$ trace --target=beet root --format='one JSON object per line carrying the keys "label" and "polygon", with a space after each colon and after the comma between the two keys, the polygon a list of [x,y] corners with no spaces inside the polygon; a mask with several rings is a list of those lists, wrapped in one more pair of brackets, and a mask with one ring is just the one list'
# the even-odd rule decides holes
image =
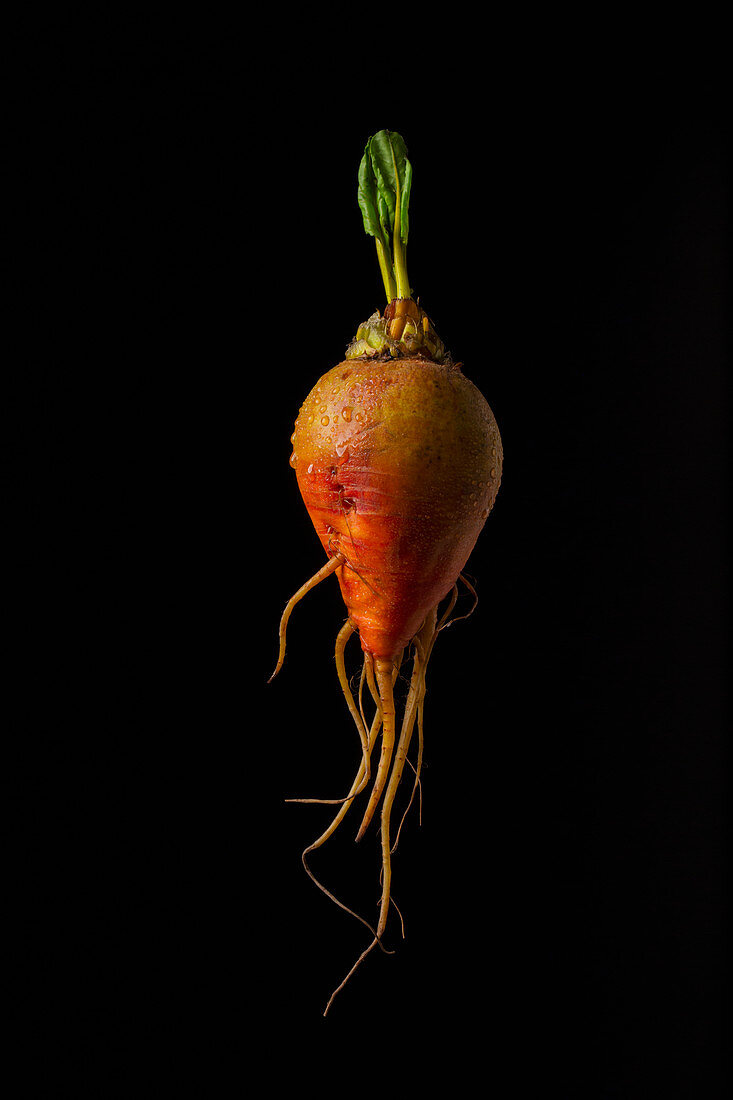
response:
{"label": "beet root", "polygon": [[295,424],[291,465],[295,468],[299,488],[316,531],[329,557],[340,554],[345,563],[336,570],[349,616],[358,630],[363,650],[375,658],[391,660],[412,640],[430,610],[448,594],[464,567],[495,500],[502,474],[502,443],[494,415],[481,393],[458,367],[419,359],[346,360],[322,376],[303,404]]}

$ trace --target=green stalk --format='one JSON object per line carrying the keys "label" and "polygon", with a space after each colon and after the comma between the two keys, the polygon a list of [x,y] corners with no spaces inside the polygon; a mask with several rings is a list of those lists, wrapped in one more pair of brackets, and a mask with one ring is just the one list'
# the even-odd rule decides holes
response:
{"label": "green stalk", "polygon": [[406,249],[403,248],[399,233],[399,214],[395,219],[394,242],[394,271],[396,282],[396,298],[411,298],[411,290],[407,273],[406,262]]}
{"label": "green stalk", "polygon": [[401,298],[411,298],[411,291],[406,266],[406,250],[403,246],[401,230],[401,191],[398,172],[393,150],[392,157],[396,184],[395,193],[395,210],[393,240],[394,262],[394,271],[396,282],[396,297]]}
{"label": "green stalk", "polygon": [[391,260],[381,239],[377,237],[376,242],[378,260],[388,302],[398,296],[398,291],[394,280]]}
{"label": "green stalk", "polygon": [[381,130],[368,140],[359,170],[358,202],[362,212],[365,231],[375,238],[379,263],[388,303],[396,298],[407,299],[412,298],[406,263],[406,247],[408,236],[408,209],[412,172],[404,140],[395,132]]}

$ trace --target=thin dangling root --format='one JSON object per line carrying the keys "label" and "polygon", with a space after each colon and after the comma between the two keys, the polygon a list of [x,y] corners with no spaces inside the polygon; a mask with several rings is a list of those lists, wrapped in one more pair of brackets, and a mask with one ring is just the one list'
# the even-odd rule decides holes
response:
{"label": "thin dangling root", "polygon": [[[444,629],[456,622],[466,619],[474,612],[478,603],[478,595],[474,587],[464,575],[460,574],[458,579],[466,586],[473,597],[473,604],[467,612],[448,621],[441,621],[441,625],[438,629]],[[454,586],[455,590],[457,594],[457,586]]]}
{"label": "thin dangling root", "polygon": [[[427,664],[439,632],[456,622],[469,617],[477,606],[478,596],[474,587],[462,573],[458,577],[469,590],[473,597],[473,603],[469,611],[464,614],[451,619],[450,615],[458,599],[458,585],[454,584],[448,603],[432,634],[427,641],[423,657],[423,668],[421,682],[421,691],[417,702],[418,746],[417,762],[414,768],[415,778],[409,801],[400,822],[392,850],[393,854],[398,844],[401,829],[413,801],[416,791],[420,790],[420,803],[419,820],[422,821],[422,791],[420,783],[424,744],[424,704],[426,688],[426,672]],[[419,635],[424,638],[425,624]],[[436,612],[437,608],[431,613],[431,617]]]}
{"label": "thin dangling root", "polygon": [[363,690],[366,677],[367,664],[370,659],[370,655],[364,653],[358,691],[358,698],[359,710],[362,722],[366,728],[367,722],[363,702]]}
{"label": "thin dangling root", "polygon": [[375,937],[365,950],[361,954],[338,986],[332,993],[323,1012],[323,1016],[326,1016],[335,998],[348,982],[351,977],[361,964],[366,957],[379,942],[379,938],[375,934]]}
{"label": "thin dangling root", "polygon": [[393,897],[390,900],[391,904],[395,909],[398,915],[400,921],[401,931],[402,938],[405,939],[405,928],[404,919],[402,914]]}
{"label": "thin dangling root", "polygon": [[474,597],[472,607],[464,614],[451,619],[450,615],[458,599],[458,585],[454,584],[448,603],[429,640],[423,657],[422,689],[417,703],[418,709],[417,717],[418,731],[418,754],[416,764],[414,768],[415,776],[413,787],[407,806],[404,810],[392,849],[393,854],[396,849],[403,824],[414,799],[415,794],[419,789],[419,820],[422,821],[422,802],[421,773],[424,748],[424,703],[426,688],[425,674],[428,661],[439,632],[456,622],[469,617],[477,607],[478,595],[472,585],[462,573],[459,577]]}
{"label": "thin dangling root", "polygon": [[383,727],[381,752],[377,772],[368,804],[356,837],[357,841],[361,840],[371,820],[387,780],[395,741],[395,709],[392,674],[393,668],[392,662],[380,658],[375,661],[376,679],[381,703]]}
{"label": "thin dangling root", "polygon": [[[376,938],[375,929],[358,914],[344,904],[320,882],[312,871],[306,858],[310,853],[323,845],[333,834],[346,814],[355,796],[363,789],[364,783],[365,764],[362,760],[350,792],[330,824],[318,838],[304,850],[301,857],[305,870],[312,880],[333,902],[367,926]],[[375,680],[371,655],[365,653],[366,676],[368,685],[377,709],[373,719],[369,734],[367,748],[369,758],[382,724],[381,701]],[[402,658],[401,654],[394,668],[393,678],[396,678]],[[380,948],[386,953],[390,953],[380,942]]]}
{"label": "thin dangling root", "polygon": [[[350,619],[339,632],[336,645],[337,672],[344,696],[358,730],[362,747],[362,759],[348,795],[341,799],[287,799],[291,801],[341,804],[327,829],[301,853],[303,866],[310,878],[329,899],[369,929],[373,938],[331,995],[324,1011],[324,1017],[337,996],[370,952],[377,946],[385,953],[391,954],[382,942],[391,905],[397,911],[404,938],[404,919],[391,894],[392,867],[391,857],[397,847],[402,827],[417,790],[420,790],[420,805],[422,813],[422,791],[420,782],[424,745],[423,723],[427,665],[439,632],[460,619],[467,618],[475,609],[478,597],[472,584],[461,574],[459,578],[475,598],[467,614],[450,618],[458,597],[458,585],[454,585],[440,620],[437,616],[438,607],[433,608],[413,639],[414,653],[409,689],[396,748],[396,716],[393,685],[399,675],[403,654],[395,661],[376,659],[366,652],[359,684],[357,706],[346,675],[344,653],[346,643],[356,628]],[[355,798],[368,783],[371,772],[371,755],[381,728],[382,735],[380,760],[367,807],[356,837],[359,841],[368,827],[383,794],[380,832],[382,860],[380,879],[382,888],[376,930],[368,921],[346,905],[318,880],[308,864],[308,855],[323,845],[337,829]],[[393,843],[391,843],[391,815],[405,765],[409,762],[415,774],[413,788]],[[281,652],[275,674],[283,663],[285,627],[292,608],[308,590],[346,561],[340,555],[325,566],[292,599],[286,608],[281,625]],[[363,697],[365,680],[377,707],[367,736]],[[415,767],[407,758],[415,724],[418,728],[418,753]]]}
{"label": "thin dangling root", "polygon": [[351,635],[355,632],[356,626],[349,618],[337,637],[335,652],[337,673],[347,705],[359,733],[362,750],[362,761],[365,771],[364,782],[366,783],[370,777],[370,758],[368,750],[368,738],[364,722],[360,713],[355,704],[346,673],[344,652],[346,643]]}
{"label": "thin dangling root", "polygon": [[322,883],[317,878],[309,866],[306,857],[308,853],[319,845],[315,843],[304,850],[301,858],[305,871],[318,888],[336,905],[364,925],[372,934],[375,938],[375,944],[378,942],[381,949],[384,953],[392,954],[395,952],[385,948],[381,942],[381,938],[371,923],[355,911],[348,906],[337,897]]}
{"label": "thin dangling root", "polygon": [[281,669],[284,660],[286,648],[286,631],[288,622],[293,609],[302,598],[318,584],[337,569],[345,564],[346,560],[341,553],[337,553],[296,592],[287,603],[281,618],[279,630],[279,652],[277,664],[267,683],[271,682]]}
{"label": "thin dangling root", "polygon": [[422,823],[422,800],[421,773],[424,750],[424,704],[426,689],[426,680],[425,673],[428,661],[439,632],[456,622],[469,617],[474,611],[478,602],[478,596],[473,585],[460,573],[459,578],[466,586],[473,596],[473,603],[469,611],[464,614],[451,619],[450,615],[457,601],[458,595],[458,585],[454,584],[449,601],[429,641],[424,658],[422,685],[422,689],[418,703],[418,713],[417,717],[418,731],[418,754],[416,764],[414,768],[415,778],[412,791],[406,808],[403,814],[392,851],[395,851],[403,824],[414,799],[415,794],[419,789],[419,822]]}
{"label": "thin dangling root", "polygon": [[[429,634],[429,621],[435,623],[437,608],[432,611],[420,635],[424,644],[419,696],[417,702],[418,752],[416,764],[413,768],[415,775],[412,791],[407,805],[403,813],[392,850],[396,850],[402,828],[417,791],[419,790],[419,822],[422,823],[422,799],[421,774],[424,751],[424,703],[426,691],[426,674],[427,664],[440,631],[453,622],[449,617],[457,600],[458,588],[454,584],[448,604],[443,613],[440,620],[434,628],[432,634]],[[420,644],[419,637],[415,644]]]}
{"label": "thin dangling root", "polygon": [[[400,743],[405,745],[405,754],[404,763],[408,763],[407,754],[411,740],[418,706],[422,695],[424,681],[425,667],[424,649],[417,635],[413,640],[415,648],[412,677],[410,683],[410,688],[403,715]],[[394,852],[398,842],[402,824],[409,808],[409,803],[399,826],[391,851]],[[415,786],[419,782],[417,772]],[[385,805],[387,799],[385,794]]]}
{"label": "thin dangling root", "polygon": [[[390,895],[390,905],[394,908],[398,915],[400,921],[401,935],[404,940],[405,938],[405,925],[404,918],[400,909],[399,908],[393,895]],[[379,882],[381,888],[382,882],[382,874],[380,871]],[[392,850],[394,853],[394,845]]]}
{"label": "thin dangling root", "polygon": [[457,584],[454,584],[450,594],[449,601],[436,627],[436,633],[448,625],[448,619],[457,601],[458,595],[458,588]]}
{"label": "thin dangling root", "polygon": [[[364,774],[369,765],[362,760],[350,792],[330,824],[322,834],[303,851],[301,858],[306,872],[311,879],[326,896],[342,909],[364,924],[372,933],[375,937],[375,944],[378,939],[374,927],[366,920],[335,896],[315,875],[311,869],[306,857],[313,851],[322,846],[333,834],[347,812],[353,799],[364,786]],[[381,708],[375,686],[374,691],[377,708],[368,737],[367,754],[368,758],[378,735],[382,720]],[[389,951],[380,942],[380,948],[386,953],[393,953]]]}
{"label": "thin dangling root", "polygon": [[[306,848],[303,854],[305,855],[321,846],[334,832],[346,814],[354,798],[364,785],[365,764],[362,760],[349,793],[345,799],[339,800],[342,804],[331,823],[315,842]],[[382,717],[381,706],[379,706],[373,719],[368,738],[367,754],[369,758],[382,724]]]}
{"label": "thin dangling root", "polygon": [[284,801],[289,802],[313,803],[322,804],[338,804],[354,798],[367,784],[371,774],[370,769],[370,755],[368,747],[368,738],[362,715],[356,706],[349,684],[346,672],[344,652],[346,644],[356,628],[352,620],[348,619],[338,634],[335,649],[335,657],[338,677],[348,707],[358,731],[362,750],[363,781],[357,790],[342,798],[290,798]]}
{"label": "thin dangling root", "polygon": [[391,877],[391,855],[390,826],[391,813],[407,756],[414,727],[417,705],[424,691],[426,663],[436,632],[437,607],[429,613],[415,640],[415,654],[410,692],[388,785],[385,791],[381,815],[382,870],[383,878],[379,921],[377,927],[377,936],[381,937],[385,931],[390,903]]}
{"label": "thin dangling root", "polygon": [[[394,905],[399,916],[404,937],[404,922],[400,911],[391,896],[390,814],[406,759],[415,720],[417,706],[424,693],[425,643],[432,643],[435,636],[436,608],[427,618],[415,640],[415,656],[408,698],[405,708],[397,749],[383,804],[381,822],[382,864],[381,880],[382,886],[379,921],[373,940],[361,954],[329,999],[324,1012],[325,1017],[334,999],[377,943],[388,954],[382,943],[390,904]],[[385,774],[388,769],[394,747],[394,705],[393,684],[400,667],[395,664],[389,676],[390,662],[376,661],[378,687],[384,721],[382,755],[379,766]],[[381,792],[381,787],[376,796],[372,793],[370,807],[376,806]],[[387,716],[392,711],[392,734],[387,729]],[[367,820],[360,828],[358,839],[368,824]],[[379,782],[379,771],[372,791]],[[373,741],[370,734],[370,748]]]}
{"label": "thin dangling root", "polygon": [[[420,786],[424,742],[423,735],[423,704],[425,692],[425,674],[427,663],[427,657],[419,647],[414,673],[415,684],[407,703],[413,703],[410,712],[406,706],[405,721],[409,717],[413,725],[415,720],[415,705],[417,709],[418,737],[418,757],[414,769],[415,776],[413,786],[408,803],[403,813],[391,850],[393,855],[397,847],[402,828],[415,796],[416,791]],[[420,824],[422,817],[422,794],[420,788]],[[416,648],[420,645],[416,638]]]}

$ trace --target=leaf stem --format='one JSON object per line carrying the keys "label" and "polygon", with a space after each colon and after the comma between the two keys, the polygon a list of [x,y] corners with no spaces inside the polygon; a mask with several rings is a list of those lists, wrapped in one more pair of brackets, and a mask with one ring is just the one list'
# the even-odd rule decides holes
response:
{"label": "leaf stem", "polygon": [[399,208],[395,218],[395,224],[393,245],[394,253],[394,272],[396,279],[396,297],[402,299],[407,299],[411,297],[411,290],[407,273],[406,262],[406,249],[402,244],[399,227]]}
{"label": "leaf stem", "polygon": [[394,298],[400,296],[393,275],[391,262],[382,242],[379,238],[375,238],[379,264],[384,284],[388,303]]}
{"label": "leaf stem", "polygon": [[393,239],[393,249],[394,273],[396,280],[396,297],[403,299],[411,297],[411,290],[407,274],[406,261],[406,246],[403,247],[402,238],[401,212],[402,200],[399,173],[393,148],[390,143],[394,173],[395,189],[395,205]]}

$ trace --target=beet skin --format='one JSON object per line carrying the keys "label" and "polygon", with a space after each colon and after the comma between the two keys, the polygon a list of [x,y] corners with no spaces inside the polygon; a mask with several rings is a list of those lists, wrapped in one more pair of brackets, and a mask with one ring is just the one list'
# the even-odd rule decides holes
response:
{"label": "beet skin", "polygon": [[426,615],[451,589],[465,565],[494,502],[502,474],[502,444],[494,415],[479,389],[455,366],[408,358],[391,360],[345,360],[323,376],[306,398],[296,419],[292,460],[301,493],[317,533],[329,556],[341,553],[348,563],[337,571],[343,597],[364,649],[376,658],[392,660],[418,631]]}

